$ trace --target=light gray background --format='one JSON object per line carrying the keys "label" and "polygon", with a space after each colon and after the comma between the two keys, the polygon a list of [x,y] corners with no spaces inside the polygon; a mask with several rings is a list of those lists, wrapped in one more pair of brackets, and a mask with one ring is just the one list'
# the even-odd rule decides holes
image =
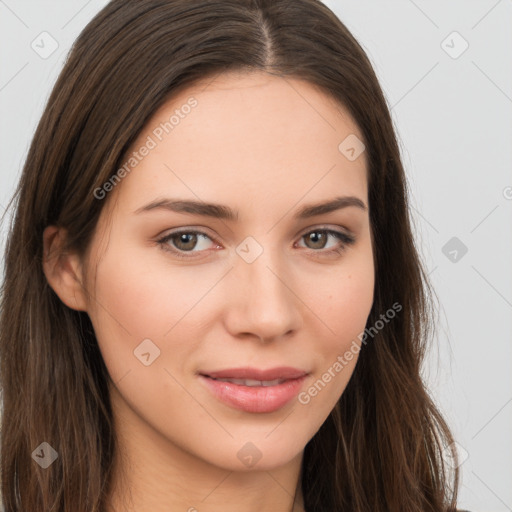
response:
{"label": "light gray background", "polygon": [[[386,94],[397,130],[409,182],[417,239],[442,307],[437,339],[424,370],[425,378],[456,437],[463,460],[459,507],[475,511],[499,512],[512,510],[512,378],[511,366],[512,313],[512,234],[511,229],[512,191],[511,160],[512,120],[512,1],[371,0],[325,0],[366,49]],[[0,0],[0,137],[1,151],[0,182],[0,204],[2,212],[13,192],[37,122],[69,47],[87,22],[106,4],[106,0],[70,1]],[[51,49],[50,40],[40,35],[45,30],[59,43],[56,51],[43,60],[30,45],[38,43],[40,52]],[[455,236],[458,246],[443,248]],[[3,225],[1,250],[4,245],[5,229]],[[463,256],[460,243],[468,249]]]}

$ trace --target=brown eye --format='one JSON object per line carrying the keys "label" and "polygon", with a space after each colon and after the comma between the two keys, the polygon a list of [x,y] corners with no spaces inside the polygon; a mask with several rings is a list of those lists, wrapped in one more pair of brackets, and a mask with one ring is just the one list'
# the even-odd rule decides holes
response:
{"label": "brown eye", "polygon": [[308,246],[313,249],[323,249],[325,246],[328,238],[328,234],[323,231],[314,231],[304,235],[304,239],[312,245]]}
{"label": "brown eye", "polygon": [[170,252],[179,257],[187,258],[195,257],[209,249],[214,241],[207,235],[199,231],[189,230],[184,230],[176,232],[170,233],[159,240],[158,243],[163,249]]}
{"label": "brown eye", "polygon": [[197,234],[193,233],[179,233],[171,236],[169,240],[172,240],[175,247],[181,250],[187,251],[193,249],[197,243],[197,238],[198,240]]}
{"label": "brown eye", "polygon": [[[345,250],[350,245],[355,244],[355,238],[344,233],[328,229],[317,229],[307,233],[300,238],[305,240],[306,247],[320,254],[324,254],[328,255],[334,253],[339,254]],[[326,248],[330,237],[333,238],[339,242],[333,246]]]}

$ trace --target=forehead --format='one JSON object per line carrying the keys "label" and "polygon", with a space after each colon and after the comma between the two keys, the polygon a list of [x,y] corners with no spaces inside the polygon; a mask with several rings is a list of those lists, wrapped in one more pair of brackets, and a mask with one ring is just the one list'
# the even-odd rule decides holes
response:
{"label": "forehead", "polygon": [[[341,194],[358,195],[367,203],[365,151],[355,160],[348,159],[340,149],[340,144],[351,137],[363,138],[359,128],[345,109],[331,97],[306,81],[288,77],[278,77],[259,72],[248,73],[230,72],[196,83],[174,95],[152,117],[128,152],[126,163],[133,152],[138,152],[139,156],[119,188],[124,203],[134,206],[163,195],[183,196],[229,204],[242,211],[244,202],[249,200],[260,205],[275,202],[293,205],[306,195],[309,202]],[[151,148],[140,157],[143,147]]]}

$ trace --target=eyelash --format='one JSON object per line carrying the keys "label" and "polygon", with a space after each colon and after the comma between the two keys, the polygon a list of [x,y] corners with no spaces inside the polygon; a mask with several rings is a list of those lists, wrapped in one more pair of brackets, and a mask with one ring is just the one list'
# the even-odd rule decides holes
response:
{"label": "eyelash", "polygon": [[[341,242],[341,246],[332,249],[324,250],[320,249],[318,250],[310,249],[311,252],[329,256],[329,255],[342,254],[347,248],[355,243],[355,238],[337,230],[317,228],[307,232],[300,237],[301,239],[312,233],[322,233],[334,236],[336,238]],[[188,259],[192,259],[196,256],[192,256],[184,255],[188,252],[202,252],[200,251],[181,251],[170,246],[167,242],[173,238],[183,234],[192,234],[204,236],[213,241],[212,238],[205,233],[195,230],[179,230],[168,234],[156,241],[161,247],[164,250],[172,253],[179,258]]]}

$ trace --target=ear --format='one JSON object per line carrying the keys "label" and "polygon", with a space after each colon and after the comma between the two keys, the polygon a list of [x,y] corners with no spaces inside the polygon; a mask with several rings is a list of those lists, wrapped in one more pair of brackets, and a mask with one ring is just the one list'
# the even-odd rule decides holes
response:
{"label": "ear", "polygon": [[43,270],[49,284],[64,304],[72,309],[86,311],[87,309],[87,294],[83,284],[82,267],[82,263],[78,255],[71,253],[64,253],[62,250],[66,235],[63,229],[55,226],[48,226],[43,233]]}

